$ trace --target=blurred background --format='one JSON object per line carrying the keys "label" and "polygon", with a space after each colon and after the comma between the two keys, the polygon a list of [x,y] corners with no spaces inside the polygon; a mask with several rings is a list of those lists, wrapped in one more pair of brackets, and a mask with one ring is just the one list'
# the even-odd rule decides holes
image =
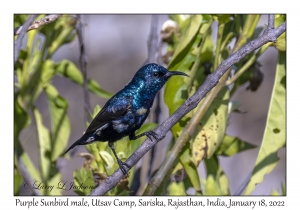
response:
{"label": "blurred background", "polygon": [[[110,92],[115,93],[124,87],[134,74],[144,63],[147,58],[147,40],[149,35],[151,23],[151,15],[81,15],[81,20],[84,25],[84,42],[88,61],[87,70],[88,78],[92,78],[98,82],[102,88]],[[259,58],[264,79],[257,91],[253,92],[246,90],[247,84],[241,87],[230,100],[241,101],[240,113],[231,113],[227,134],[239,137],[245,141],[259,146],[263,136],[275,74],[277,57],[277,51],[271,47]],[[82,88],[70,81],[56,76],[53,81],[59,92],[69,103],[68,115],[71,123],[71,133],[68,145],[77,140],[86,129],[86,124],[84,112],[84,101]],[[259,148],[239,153],[232,157],[220,157],[221,165],[230,181],[230,190],[233,195],[251,172],[254,166]],[[286,150],[282,148],[279,152],[279,163],[271,173],[265,176],[264,181],[255,188],[251,195],[270,195],[272,190],[280,190],[282,184],[285,180],[286,172]],[[60,158],[58,165],[63,175],[63,181],[73,182],[73,172],[83,166],[84,158],[75,155],[86,150],[84,146],[76,147],[75,154],[70,160]],[[22,145],[38,168],[37,140],[34,134],[34,124],[22,132],[21,137]],[[58,62],[64,59],[72,60],[78,67],[79,53],[78,39],[60,48],[53,57],[54,62]],[[170,131],[165,139],[156,145],[156,152],[152,171],[156,170],[163,161],[171,135]],[[36,103],[43,116],[43,123],[50,129],[50,118],[46,96],[42,93]],[[159,117],[160,123],[167,119],[169,112],[163,102],[163,89],[160,94],[162,111]],[[106,100],[89,93],[92,109],[97,105],[103,106]],[[158,35],[163,23],[168,19],[168,15],[158,15]],[[267,15],[262,15],[258,26],[265,26],[267,22]],[[149,152],[137,165],[144,165],[149,163]],[[147,169],[143,169],[140,180],[142,184],[146,182]],[[199,165],[200,178],[206,178],[203,164]],[[216,41],[216,24],[213,24],[213,37]],[[71,191],[65,191],[63,195],[76,195]],[[148,120],[154,119],[150,114]],[[24,190],[23,194],[28,193]]]}

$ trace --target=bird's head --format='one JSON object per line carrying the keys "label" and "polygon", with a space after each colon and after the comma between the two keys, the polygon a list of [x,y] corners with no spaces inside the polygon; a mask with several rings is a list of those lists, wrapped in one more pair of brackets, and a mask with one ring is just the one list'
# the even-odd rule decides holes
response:
{"label": "bird's head", "polygon": [[155,92],[159,91],[168,80],[171,76],[178,75],[190,77],[188,75],[182,72],[176,71],[169,71],[165,68],[159,65],[154,63],[150,63],[140,68],[135,75],[133,79],[136,82],[142,84],[143,88],[145,88],[149,90],[147,91]]}

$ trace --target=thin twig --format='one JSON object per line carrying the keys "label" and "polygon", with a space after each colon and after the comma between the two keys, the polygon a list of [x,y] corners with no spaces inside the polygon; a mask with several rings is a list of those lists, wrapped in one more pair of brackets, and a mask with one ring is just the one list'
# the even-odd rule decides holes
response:
{"label": "thin twig", "polygon": [[145,62],[144,61],[144,65],[150,63],[155,62],[155,58],[157,50],[158,38],[157,30],[158,24],[158,15],[152,15],[151,26],[149,35],[147,43],[148,52],[148,56]]}
{"label": "thin twig", "polygon": [[38,15],[30,15],[30,16],[23,25],[21,31],[20,29],[19,35],[15,42],[14,47],[14,62],[15,64],[17,60],[19,55],[19,51],[21,47],[22,43],[22,40],[28,28],[34,20]]}
{"label": "thin twig", "polygon": [[268,17],[268,29],[274,29],[274,23],[275,15],[273,14],[269,14]]}
{"label": "thin twig", "polygon": [[[37,20],[30,25],[27,30],[27,32],[31,30],[33,30],[50,23],[54,21],[60,17],[62,15],[57,15],[51,14],[53,15],[48,15],[43,18],[39,20]],[[15,36],[19,34],[23,27],[24,26],[21,26],[14,29],[14,34]]]}
{"label": "thin twig", "polygon": [[80,57],[79,59],[80,69],[83,75],[84,79],[84,84],[83,88],[84,96],[84,105],[86,121],[89,122],[92,120],[91,115],[92,112],[90,102],[88,88],[87,69],[87,63],[88,61],[87,56],[85,51],[83,33],[83,25],[80,20],[80,15],[77,15],[76,31],[77,31],[79,45],[80,51]]}
{"label": "thin twig", "polygon": [[[286,31],[286,22],[285,22],[276,29],[272,29],[267,32],[269,33],[263,33],[261,36],[245,45],[226,59],[221,64],[214,72],[207,76],[206,80],[192,96],[186,100],[184,104],[178,108],[172,116],[171,116],[159,126],[154,129],[154,130],[159,137],[163,138],[166,134],[180,119],[197,106],[197,105],[206,95],[211,89],[217,85],[220,79],[231,66],[238,62],[244,57],[255,50],[259,48],[263,45],[271,41],[275,42],[281,34]],[[96,188],[92,192],[90,195],[103,195],[111,189],[117,185],[124,175],[119,168],[115,173],[110,176]],[[135,165],[157,142],[151,141],[148,137],[142,144],[128,159],[126,163],[131,166]],[[130,169],[126,169],[127,172]]]}
{"label": "thin twig", "polygon": [[230,79],[226,81],[226,85],[229,85],[236,81],[242,74],[248,70],[251,66],[260,56],[261,55],[268,49],[268,47],[272,45],[273,44],[269,43],[265,45],[255,54],[238,70]]}

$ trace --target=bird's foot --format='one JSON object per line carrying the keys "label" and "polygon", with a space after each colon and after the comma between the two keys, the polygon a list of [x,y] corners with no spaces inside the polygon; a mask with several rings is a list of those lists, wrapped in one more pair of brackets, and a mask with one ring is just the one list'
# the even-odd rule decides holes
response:
{"label": "bird's foot", "polygon": [[148,130],[145,134],[153,143],[153,139],[151,138],[153,138],[158,142],[159,141],[164,137],[159,138],[158,134],[151,130],[149,132]]}
{"label": "bird's foot", "polygon": [[132,167],[125,162],[122,162],[122,161],[118,159],[117,162],[118,160],[118,164],[120,168],[120,169],[124,175],[128,175],[124,167],[125,166],[130,169]]}

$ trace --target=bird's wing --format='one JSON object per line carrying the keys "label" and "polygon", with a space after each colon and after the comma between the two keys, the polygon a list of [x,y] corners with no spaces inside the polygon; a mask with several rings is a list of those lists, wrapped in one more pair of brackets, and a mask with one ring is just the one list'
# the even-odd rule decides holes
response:
{"label": "bird's wing", "polygon": [[122,116],[125,115],[130,108],[131,107],[132,97],[123,97],[125,98],[117,99],[110,99],[96,116],[90,124],[85,132],[86,134],[95,132],[97,129],[117,118]]}

